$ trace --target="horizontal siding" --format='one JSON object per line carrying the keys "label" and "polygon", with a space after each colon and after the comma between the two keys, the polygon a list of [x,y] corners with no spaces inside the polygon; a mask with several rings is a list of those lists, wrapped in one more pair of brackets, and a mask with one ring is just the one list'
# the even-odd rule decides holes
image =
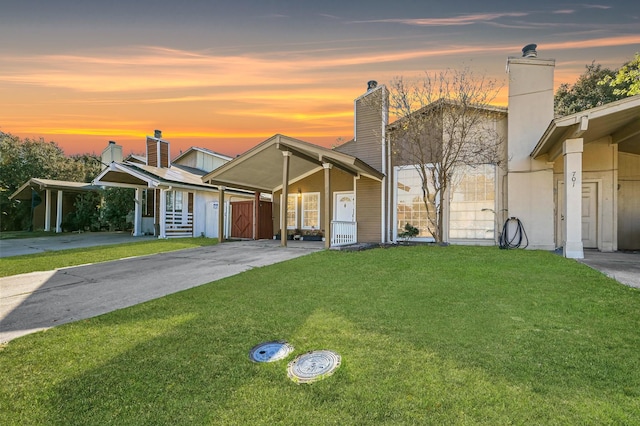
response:
{"label": "horizontal siding", "polygon": [[356,193],[356,218],[358,229],[358,242],[372,242],[379,243],[381,239],[381,183],[372,179],[364,177],[357,180]]}

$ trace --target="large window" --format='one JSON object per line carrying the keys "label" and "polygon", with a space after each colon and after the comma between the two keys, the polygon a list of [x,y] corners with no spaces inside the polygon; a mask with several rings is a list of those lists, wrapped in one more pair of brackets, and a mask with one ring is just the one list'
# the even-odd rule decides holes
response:
{"label": "large window", "polygon": [[397,207],[397,225],[398,233],[403,232],[406,224],[408,223],[419,229],[418,238],[433,238],[429,228],[429,216],[435,221],[436,213],[435,202],[432,189],[431,196],[428,200],[428,210],[424,200],[424,196],[422,188],[422,180],[417,170],[412,166],[396,167],[397,195],[396,205]]}
{"label": "large window", "polygon": [[460,167],[456,170],[450,194],[449,235],[450,239],[494,239],[495,231],[495,185],[496,167],[492,165],[471,166]]}
{"label": "large window", "polygon": [[302,229],[316,229],[320,228],[320,193],[302,193]]}

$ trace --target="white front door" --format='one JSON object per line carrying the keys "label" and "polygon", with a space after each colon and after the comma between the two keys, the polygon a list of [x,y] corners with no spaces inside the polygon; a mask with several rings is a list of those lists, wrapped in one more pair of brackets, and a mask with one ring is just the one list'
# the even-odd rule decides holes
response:
{"label": "white front door", "polygon": [[355,196],[353,192],[336,192],[334,196],[335,196],[334,205],[334,220],[339,221],[351,222],[355,222]]}

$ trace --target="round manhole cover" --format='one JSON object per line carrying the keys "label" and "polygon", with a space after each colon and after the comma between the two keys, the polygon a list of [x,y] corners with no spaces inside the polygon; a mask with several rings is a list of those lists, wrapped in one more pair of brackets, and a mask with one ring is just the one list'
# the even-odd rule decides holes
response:
{"label": "round manhole cover", "polygon": [[261,343],[255,346],[250,350],[249,355],[250,359],[255,362],[274,362],[286,358],[294,349],[294,347],[285,341],[272,341]]}
{"label": "round manhole cover", "polygon": [[341,363],[341,357],[337,353],[327,350],[321,350],[317,351],[312,351],[299,356],[288,364],[288,375],[294,382],[301,383],[308,383],[323,379],[334,373]]}

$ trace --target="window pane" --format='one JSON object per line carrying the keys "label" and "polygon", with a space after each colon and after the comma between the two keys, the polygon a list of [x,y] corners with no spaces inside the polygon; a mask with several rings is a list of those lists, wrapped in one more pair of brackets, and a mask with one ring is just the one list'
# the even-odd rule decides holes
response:
{"label": "window pane", "polygon": [[397,223],[398,233],[404,232],[407,223],[419,229],[418,237],[432,238],[432,234],[429,230],[429,217],[435,220],[436,215],[435,206],[435,202],[433,195],[428,199],[426,205],[423,197],[422,180],[417,170],[413,167],[399,168],[397,174]]}
{"label": "window pane", "polygon": [[166,210],[167,212],[171,212],[174,210],[173,205],[173,191],[166,191]]}
{"label": "window pane", "polygon": [[449,237],[453,239],[493,239],[495,231],[495,217],[494,213],[495,205],[495,182],[496,168],[492,165],[459,167],[456,172],[451,190],[449,230]]}
{"label": "window pane", "polygon": [[287,202],[287,229],[293,229],[297,228],[297,195],[293,194],[289,194]]}
{"label": "window pane", "polygon": [[175,194],[175,211],[182,211],[183,209],[183,192],[179,191],[176,191]]}
{"label": "window pane", "polygon": [[320,201],[320,197],[319,193],[306,193],[302,195],[302,227],[306,229],[314,228],[315,229],[319,228],[319,217]]}

